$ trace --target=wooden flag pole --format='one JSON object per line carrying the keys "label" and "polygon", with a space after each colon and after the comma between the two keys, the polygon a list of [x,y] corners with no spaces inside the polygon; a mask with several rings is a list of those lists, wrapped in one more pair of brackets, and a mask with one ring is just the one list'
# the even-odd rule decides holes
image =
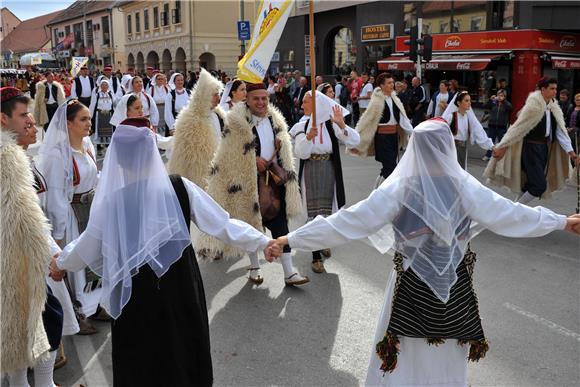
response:
{"label": "wooden flag pole", "polygon": [[311,122],[312,128],[317,128],[316,123],[316,71],[315,48],[314,18],[314,0],[309,0],[309,35],[310,49],[309,47],[310,55],[310,67],[311,83],[312,105],[312,117]]}

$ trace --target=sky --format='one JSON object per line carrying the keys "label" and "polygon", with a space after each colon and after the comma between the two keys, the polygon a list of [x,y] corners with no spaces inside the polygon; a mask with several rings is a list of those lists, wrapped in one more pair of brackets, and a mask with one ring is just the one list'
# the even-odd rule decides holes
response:
{"label": "sky", "polygon": [[25,20],[50,13],[55,11],[64,9],[71,5],[76,0],[0,0],[1,7],[7,7],[11,11],[21,20]]}

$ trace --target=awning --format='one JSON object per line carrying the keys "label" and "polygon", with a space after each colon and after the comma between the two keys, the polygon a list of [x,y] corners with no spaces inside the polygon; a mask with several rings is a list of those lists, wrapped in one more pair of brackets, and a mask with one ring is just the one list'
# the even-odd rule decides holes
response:
{"label": "awning", "polygon": [[[425,70],[437,70],[460,71],[480,71],[485,69],[491,61],[502,56],[497,54],[470,54],[466,55],[434,55],[431,61],[422,65]],[[411,71],[415,69],[415,64],[406,57],[391,56],[377,62],[379,70],[392,70]]]}
{"label": "awning", "polygon": [[551,56],[552,66],[553,69],[580,69],[580,57],[555,56]]}

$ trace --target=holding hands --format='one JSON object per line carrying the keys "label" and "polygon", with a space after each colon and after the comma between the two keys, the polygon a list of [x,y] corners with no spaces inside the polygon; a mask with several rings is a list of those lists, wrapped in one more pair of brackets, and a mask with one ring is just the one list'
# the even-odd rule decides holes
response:
{"label": "holding hands", "polygon": [[580,235],[580,214],[574,214],[567,217],[566,225],[565,230],[576,234]]}
{"label": "holding hands", "polygon": [[49,265],[49,277],[53,279],[54,281],[58,282],[62,281],[65,275],[66,275],[66,271],[62,270],[59,269],[56,263],[56,259],[59,257],[60,253],[58,253],[53,256]]}

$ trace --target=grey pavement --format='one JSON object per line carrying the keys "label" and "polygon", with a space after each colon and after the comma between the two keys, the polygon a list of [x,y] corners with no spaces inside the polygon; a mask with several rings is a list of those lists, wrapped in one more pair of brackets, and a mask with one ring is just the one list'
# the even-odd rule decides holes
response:
{"label": "grey pavement", "polygon": [[[365,244],[356,242],[333,249],[333,257],[325,262],[327,274],[315,274],[310,269],[310,253],[296,252],[295,263],[303,273],[311,277],[311,283],[299,288],[284,287],[281,265],[263,262],[264,283],[258,287],[250,285],[245,278],[249,259],[200,263],[206,291],[210,322],[215,381],[215,386],[354,386],[364,383],[376,325],[383,303],[383,294],[392,265],[391,257],[382,256]],[[580,384],[580,325],[578,297],[580,293],[580,238],[560,231],[538,239],[509,239],[484,231],[471,244],[478,255],[475,278],[484,330],[490,343],[490,352],[479,363],[469,364],[469,383],[473,386],[576,386]],[[65,339],[65,349],[70,362],[55,373],[55,381],[65,386],[112,386],[111,341],[107,323],[97,323],[100,333],[93,336],[74,336]],[[348,205],[365,198],[370,191],[380,167],[374,160],[342,156]],[[576,204],[576,188],[569,186],[541,204],[560,213],[573,214]],[[470,172],[480,179],[485,163],[479,159],[484,151],[472,148],[469,163]],[[156,335],[156,327],[151,327],[151,335]],[[511,199],[515,195],[500,191]],[[147,356],[165,356],[152,352]]]}

